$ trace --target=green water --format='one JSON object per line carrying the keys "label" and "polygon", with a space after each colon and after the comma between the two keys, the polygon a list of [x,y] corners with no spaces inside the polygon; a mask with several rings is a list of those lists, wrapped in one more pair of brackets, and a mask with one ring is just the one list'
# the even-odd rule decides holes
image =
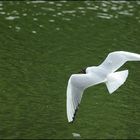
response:
{"label": "green water", "polygon": [[74,124],[68,124],[66,114],[66,92],[67,82],[71,74],[76,73],[82,68],[94,65],[99,65],[105,58],[109,52],[120,50],[140,53],[140,1],[121,1],[117,2],[113,1],[108,2],[102,1],[69,2],[65,1],[47,2],[12,2],[8,2],[0,2],[0,139],[17,139],[22,138],[43,139],[74,139],[72,133],[76,133],[80,134],[82,139],[98,139],[102,138],[111,139],[116,139],[140,138],[140,92],[140,87],[139,83],[140,77],[140,66],[139,62],[130,62],[124,65],[121,69],[129,69],[129,75],[126,83],[113,94],[109,96],[106,86],[103,84],[88,88],[85,92]]}

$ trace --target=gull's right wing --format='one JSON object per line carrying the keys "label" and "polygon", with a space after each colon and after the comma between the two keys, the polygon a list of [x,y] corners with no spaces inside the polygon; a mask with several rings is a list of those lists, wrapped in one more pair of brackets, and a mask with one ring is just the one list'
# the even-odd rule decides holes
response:
{"label": "gull's right wing", "polygon": [[113,72],[120,68],[125,62],[130,61],[140,61],[140,55],[135,53],[133,53],[122,51],[114,51],[116,52],[109,53],[107,57],[99,67],[105,68],[109,73],[112,72]]}

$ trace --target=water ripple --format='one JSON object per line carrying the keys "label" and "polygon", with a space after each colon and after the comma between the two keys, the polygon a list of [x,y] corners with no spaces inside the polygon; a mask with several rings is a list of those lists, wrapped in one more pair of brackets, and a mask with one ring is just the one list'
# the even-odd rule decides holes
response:
{"label": "water ripple", "polygon": [[[6,20],[11,20],[11,21],[16,19],[20,21],[20,19],[24,18],[28,18],[30,16],[34,16],[28,20],[36,21],[38,25],[39,23],[41,18],[38,17],[43,16],[44,16],[48,22],[52,22],[52,23],[59,20],[63,21],[72,22],[80,17],[84,17],[84,16],[88,15],[89,19],[89,20],[95,18],[101,18],[105,20],[116,19],[117,17],[117,19],[124,16],[135,17],[135,18],[139,23],[140,21],[138,14],[136,17],[135,13],[135,9],[140,3],[139,1],[134,2],[124,1],[102,1],[98,2],[92,1],[85,1],[75,4],[75,2],[61,1],[53,2],[55,1],[46,1],[40,0],[42,1],[33,1],[19,2],[21,1],[14,2],[10,1],[6,3],[4,2],[0,2],[0,16]],[[18,8],[21,4],[21,9],[17,8],[16,9],[16,4]]]}
{"label": "water ripple", "polygon": [[12,20],[20,18],[19,16],[9,16],[4,18],[7,20]]}

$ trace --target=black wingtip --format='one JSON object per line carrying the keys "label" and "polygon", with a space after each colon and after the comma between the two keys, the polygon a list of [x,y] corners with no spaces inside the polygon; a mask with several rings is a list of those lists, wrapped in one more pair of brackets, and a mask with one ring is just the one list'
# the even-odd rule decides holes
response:
{"label": "black wingtip", "polygon": [[71,122],[68,123],[73,124],[75,120],[77,112],[79,108],[79,103],[76,109],[74,114],[73,119]]}

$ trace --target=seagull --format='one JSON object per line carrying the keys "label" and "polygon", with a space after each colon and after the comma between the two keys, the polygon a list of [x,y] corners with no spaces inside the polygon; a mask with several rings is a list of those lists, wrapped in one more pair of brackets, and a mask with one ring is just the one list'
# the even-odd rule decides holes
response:
{"label": "seagull", "polygon": [[72,74],[69,79],[68,81],[67,90],[67,97],[66,102],[67,114],[68,122],[73,122],[75,118],[77,110],[78,110],[84,90],[89,87],[99,84],[104,83],[107,87],[109,93],[111,94],[119,88],[126,80],[128,76],[128,70],[118,71],[116,72],[125,62],[130,61],[140,61],[140,54],[133,53],[124,51],[115,51],[110,53],[109,53],[105,60],[98,66],[92,66],[85,68],[87,69],[82,69],[82,71],[78,74]]}

